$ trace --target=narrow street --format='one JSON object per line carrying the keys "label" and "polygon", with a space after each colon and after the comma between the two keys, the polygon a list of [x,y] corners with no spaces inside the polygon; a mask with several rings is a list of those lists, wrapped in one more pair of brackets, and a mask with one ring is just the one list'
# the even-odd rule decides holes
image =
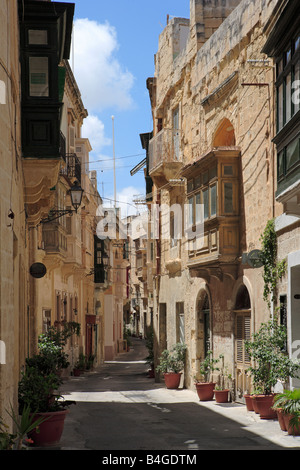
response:
{"label": "narrow street", "polygon": [[130,352],[120,354],[115,361],[105,364],[97,370],[86,373],[79,377],[73,377],[64,382],[61,391],[66,400],[76,400],[76,405],[72,405],[66,420],[64,432],[58,450],[102,450],[107,456],[107,451],[126,451],[134,455],[134,451],[164,451],[168,453],[178,450],[190,452],[201,450],[277,450],[300,448],[300,438],[288,436],[280,430],[277,421],[261,420],[252,413],[246,411],[245,406],[232,403],[219,405],[214,402],[200,403],[196,393],[190,390],[167,390],[163,383],[159,384],[147,376],[147,366],[144,362],[147,352],[142,340],[135,338]]}

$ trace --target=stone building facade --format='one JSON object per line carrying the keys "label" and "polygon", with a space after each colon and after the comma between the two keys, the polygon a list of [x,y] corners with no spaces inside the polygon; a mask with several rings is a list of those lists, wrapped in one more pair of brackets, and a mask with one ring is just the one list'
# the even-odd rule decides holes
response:
{"label": "stone building facade", "polygon": [[[186,387],[193,387],[194,377],[199,375],[199,366],[208,350],[212,348],[215,358],[224,353],[226,367],[231,375],[235,398],[243,401],[243,393],[251,388],[250,377],[245,373],[250,363],[243,344],[269,316],[269,310],[263,299],[262,267],[253,269],[247,261],[247,255],[260,248],[260,237],[268,221],[280,213],[281,203],[275,199],[276,182],[275,113],[274,73],[273,60],[262,51],[269,35],[267,28],[278,1],[269,0],[213,1],[191,0],[190,19],[172,18],[160,36],[158,50],[155,56],[155,75],[147,80],[153,117],[153,136],[149,143],[149,174],[153,182],[149,212],[157,205],[161,210],[154,241],[157,264],[153,283],[154,321],[157,358],[162,350],[178,341],[184,341],[189,345],[185,381]],[[175,217],[176,208],[180,208],[181,218]],[[163,206],[172,210],[163,211]]]}
{"label": "stone building facade", "polygon": [[[300,51],[300,23],[299,6],[297,2],[289,0],[290,1],[279,1],[267,26],[268,39],[264,47],[264,52],[274,61],[275,69],[275,91],[277,98],[274,112],[276,125],[275,130],[274,142],[276,146],[275,197],[279,204],[280,210],[276,212],[275,226],[278,240],[278,258],[287,262],[287,270],[278,287],[276,303],[280,310],[281,321],[286,324],[288,331],[288,353],[296,359],[299,359],[299,339],[300,335],[299,310],[299,255],[300,251],[299,236],[299,176],[299,164],[300,154],[299,139],[300,127],[299,123]],[[291,386],[299,387],[299,379],[291,379]]]}
{"label": "stone building facade", "polygon": [[0,274],[1,278],[0,289],[0,339],[1,343],[0,364],[0,415],[10,407],[10,403],[16,403],[17,393],[15,386],[19,378],[20,370],[28,351],[28,313],[27,309],[29,292],[28,230],[26,221],[24,180],[21,147],[21,130],[19,125],[21,113],[20,93],[19,36],[17,2],[1,2],[0,9],[1,38],[0,43],[0,179],[1,186],[0,195]]}
{"label": "stone building facade", "polygon": [[[104,304],[99,282],[96,247],[97,210],[101,202],[97,189],[97,175],[89,170],[90,143],[81,133],[82,122],[87,115],[76,82],[68,62],[70,51],[74,9],[74,4],[70,3],[33,0],[8,0],[0,3],[0,161],[1,167],[0,214],[0,416],[12,429],[12,421],[6,413],[12,406],[16,412],[18,404],[18,385],[26,359],[37,352],[38,336],[50,326],[66,321],[73,321],[81,324],[81,335],[68,343],[67,352],[72,367],[80,352],[94,355],[98,364],[104,359]],[[76,211],[71,202],[70,191],[77,180],[84,192],[80,208]]]}

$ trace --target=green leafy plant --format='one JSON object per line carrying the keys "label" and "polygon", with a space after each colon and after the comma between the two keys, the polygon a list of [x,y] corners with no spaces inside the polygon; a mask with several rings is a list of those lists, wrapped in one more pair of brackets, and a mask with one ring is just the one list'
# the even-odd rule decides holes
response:
{"label": "green leafy plant", "polygon": [[213,357],[213,352],[212,350],[208,350],[205,359],[201,362],[200,367],[200,373],[204,381],[204,382],[208,382],[210,378],[211,373],[215,371],[219,371],[220,370],[217,366],[218,362],[219,362],[219,358],[215,359]]}
{"label": "green leafy plant", "polygon": [[55,393],[58,389],[61,383],[59,373],[62,368],[66,368],[69,364],[67,355],[64,350],[67,340],[72,334],[79,334],[80,329],[77,323],[72,322],[70,323],[65,323],[62,329],[52,327],[44,334],[40,335],[38,345],[39,349],[38,353],[33,356],[26,359],[25,369],[19,382],[18,394],[19,406],[21,412],[28,407],[31,413],[36,412],[41,412],[56,411],[65,407],[66,403],[61,401],[59,395]]}
{"label": "green leafy plant", "polygon": [[281,409],[283,413],[291,415],[291,418],[288,424],[293,428],[298,430],[300,426],[300,389],[295,389],[293,390],[286,390],[281,393],[275,395],[273,409]]}
{"label": "green leafy plant", "polygon": [[171,372],[178,373],[182,371],[184,367],[187,347],[184,343],[176,343],[170,351],[166,349],[162,353],[159,360],[159,364],[157,368],[157,372],[166,373]]}
{"label": "green leafy plant", "polygon": [[76,363],[75,368],[77,368],[81,370],[84,370],[86,365],[86,356],[82,353],[80,353],[79,356],[78,361]]}
{"label": "green leafy plant", "polygon": [[146,342],[146,346],[148,350],[148,355],[146,358],[146,363],[147,363],[152,367],[154,364],[154,333],[152,328],[150,328],[147,334]]}
{"label": "green leafy plant", "polygon": [[282,278],[286,271],[286,260],[277,261],[277,236],[275,228],[275,220],[271,218],[268,222],[263,233],[260,238],[262,247],[260,255],[260,259],[263,264],[264,272],[263,271],[264,287],[263,298],[267,303],[270,308],[271,301],[276,301],[276,292],[278,280]]}
{"label": "green leafy plant", "polygon": [[231,380],[232,377],[230,373],[228,373],[228,369],[226,365],[225,367],[224,360],[224,356],[225,355],[221,354],[219,356],[219,361],[221,361],[220,373],[219,378],[220,383],[214,388],[217,390],[223,390],[225,389],[227,384],[226,382]]}
{"label": "green leafy plant", "polygon": [[93,368],[91,367],[93,367],[96,356],[92,354],[91,354],[87,357],[86,362],[86,369],[89,370]]}
{"label": "green leafy plant", "polygon": [[16,429],[15,433],[11,433],[8,431],[8,427],[0,416],[0,450],[20,450],[26,448],[28,444],[33,442],[25,437],[33,430],[38,430],[38,426],[48,419],[44,417],[36,418],[34,413],[32,414],[29,407],[25,405],[21,416],[17,416],[11,405],[11,411],[8,413],[12,420]]}
{"label": "green leafy plant", "polygon": [[29,367],[27,366],[19,383],[18,395],[20,410],[23,413],[24,408],[28,407],[32,413],[35,412],[41,412],[56,411],[60,406],[58,403],[59,396],[54,393],[59,387],[61,383],[61,380],[55,371],[45,375],[37,367]]}
{"label": "green leafy plant", "polygon": [[270,394],[278,381],[286,382],[289,377],[297,377],[299,372],[300,366],[299,362],[291,359],[285,351],[285,347],[287,338],[287,332],[285,327],[279,323],[277,314],[266,323],[262,323],[258,332],[252,334],[252,341],[245,341],[245,349],[254,360],[253,366],[249,367],[248,370],[252,376],[254,386],[262,389],[264,394]]}

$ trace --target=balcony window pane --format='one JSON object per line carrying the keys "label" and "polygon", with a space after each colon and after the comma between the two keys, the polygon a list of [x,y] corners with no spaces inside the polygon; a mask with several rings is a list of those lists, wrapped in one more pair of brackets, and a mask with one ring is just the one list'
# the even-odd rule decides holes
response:
{"label": "balcony window pane", "polygon": [[229,182],[225,182],[227,183],[224,183],[224,209],[225,213],[233,213],[233,184]]}
{"label": "balcony window pane", "polygon": [[198,189],[201,185],[201,176],[199,176],[195,178],[195,181],[194,185],[195,189]]}
{"label": "balcony window pane", "polygon": [[300,107],[300,62],[298,61],[295,66],[294,73],[293,93],[293,99],[292,99],[294,107],[294,111],[295,113],[299,111]]}
{"label": "balcony window pane", "polygon": [[280,130],[283,126],[284,119],[283,118],[283,86],[282,84],[278,87],[277,92],[277,118],[278,130]]}
{"label": "balcony window pane", "polygon": [[282,150],[278,155],[278,165],[277,163],[278,169],[278,173],[277,178],[280,179],[284,176],[284,150]]}
{"label": "balcony window pane", "polygon": [[192,197],[188,199],[188,225],[189,227],[193,225],[193,219],[194,221],[193,212],[193,206],[194,198]]}
{"label": "balcony window pane", "polygon": [[29,92],[30,96],[35,97],[49,97],[49,72],[48,57],[29,57]]}
{"label": "balcony window pane", "polygon": [[282,73],[283,69],[283,60],[281,59],[278,63],[277,61],[277,65],[276,69],[277,73],[277,77]]}
{"label": "balcony window pane", "polygon": [[209,191],[207,187],[206,189],[204,189],[202,193],[203,199],[202,203],[203,201],[204,219],[210,218],[209,217]]}
{"label": "balcony window pane", "polygon": [[210,216],[212,217],[216,215],[217,201],[217,190],[216,185],[212,185],[210,189]]}
{"label": "balcony window pane", "polygon": [[196,196],[196,206],[195,210],[196,216],[196,224],[199,223],[201,223],[203,220],[203,207],[201,203],[201,195],[199,192]]}
{"label": "balcony window pane", "polygon": [[287,146],[286,153],[286,165],[287,171],[296,163],[299,161],[299,141],[298,139],[296,140]]}
{"label": "balcony window pane", "polygon": [[291,74],[288,74],[286,78],[286,100],[285,98],[286,106],[286,122],[287,122],[291,119],[292,115],[292,111],[291,104],[292,106],[291,95]]}

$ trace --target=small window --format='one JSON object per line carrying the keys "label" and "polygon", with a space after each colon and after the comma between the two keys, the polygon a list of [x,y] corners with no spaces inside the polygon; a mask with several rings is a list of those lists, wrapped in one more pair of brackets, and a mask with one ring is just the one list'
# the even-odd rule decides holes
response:
{"label": "small window", "polygon": [[197,189],[201,186],[201,176],[199,176],[195,178],[194,186],[196,190]]}
{"label": "small window", "polygon": [[299,140],[297,139],[287,146],[286,151],[286,167],[287,171],[296,163],[299,161]]}
{"label": "small window", "polygon": [[30,96],[35,97],[49,97],[49,70],[48,57],[29,57],[29,92]]}
{"label": "small window", "polygon": [[193,180],[189,180],[187,183],[187,191],[188,193],[192,191],[193,191],[194,187]]}
{"label": "small window", "polygon": [[232,165],[224,165],[224,175],[227,176],[233,176],[233,169]]}
{"label": "small window", "polygon": [[31,45],[47,45],[48,43],[48,31],[46,30],[28,30],[28,43]]}

